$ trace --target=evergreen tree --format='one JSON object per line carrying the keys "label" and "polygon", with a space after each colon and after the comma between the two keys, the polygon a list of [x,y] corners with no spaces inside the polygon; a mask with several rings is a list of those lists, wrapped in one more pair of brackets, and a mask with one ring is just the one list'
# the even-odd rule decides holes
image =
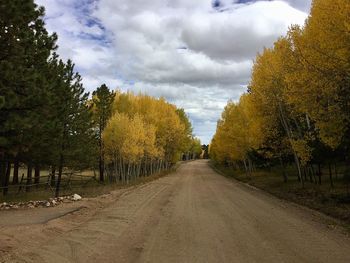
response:
{"label": "evergreen tree", "polygon": [[105,161],[104,154],[104,147],[102,138],[102,134],[112,113],[112,107],[115,95],[114,91],[110,91],[108,87],[103,83],[97,90],[93,92],[92,96],[93,108],[93,116],[95,124],[97,131],[97,138],[99,146],[99,169],[100,181],[104,181],[104,165]]}
{"label": "evergreen tree", "polygon": [[10,162],[18,155],[23,152],[28,152],[32,144],[30,135],[32,130],[37,128],[39,122],[40,108],[44,105],[47,92],[46,78],[44,74],[48,59],[51,53],[55,48],[56,34],[49,35],[45,28],[43,20],[44,8],[38,8],[32,0],[23,1],[17,0],[12,1],[1,1],[0,6],[0,92],[2,106],[0,112],[0,176],[3,186],[8,184],[9,169],[11,168]]}
{"label": "evergreen tree", "polygon": [[52,148],[57,153],[53,155],[54,164],[58,169],[58,177],[56,187],[56,196],[58,196],[60,191],[60,186],[63,170],[66,165],[72,168],[86,168],[80,166],[83,164],[87,165],[91,164],[91,160],[95,158],[94,153],[95,152],[91,111],[88,105],[88,93],[85,92],[81,82],[81,76],[74,72],[74,65],[70,60],[66,63],[56,58],[51,61],[53,71],[57,73],[56,86],[53,90],[51,106],[53,108],[54,116],[52,116],[55,123],[54,128],[56,134],[53,138],[54,142]]}
{"label": "evergreen tree", "polygon": [[5,104],[5,100],[4,96],[0,96],[0,110]]}

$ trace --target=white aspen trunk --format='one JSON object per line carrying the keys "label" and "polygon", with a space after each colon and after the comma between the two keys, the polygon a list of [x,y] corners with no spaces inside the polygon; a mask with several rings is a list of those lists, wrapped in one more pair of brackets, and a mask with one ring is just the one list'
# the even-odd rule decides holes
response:
{"label": "white aspen trunk", "polygon": [[134,179],[135,181],[138,177],[137,172],[138,174],[138,163],[135,163],[134,166]]}
{"label": "white aspen trunk", "polygon": [[309,131],[311,129],[310,120],[308,115],[306,112],[306,120]]}
{"label": "white aspen trunk", "polygon": [[245,169],[246,175],[249,176],[248,174],[248,170],[247,166],[246,161],[244,158],[243,161]]}
{"label": "white aspen trunk", "polygon": [[117,163],[116,161],[117,169],[117,173],[114,179],[116,182],[120,182],[121,176],[121,166],[122,168],[121,163],[121,158],[118,154],[117,159]]}
{"label": "white aspen trunk", "polygon": [[253,167],[252,162],[250,158],[248,158],[249,169],[249,173],[251,177],[252,175],[252,171],[253,173],[252,169],[254,169],[252,167],[252,165]]}
{"label": "white aspen trunk", "polygon": [[121,156],[121,162],[122,176],[122,182],[124,185],[126,177],[125,176],[125,167],[124,160]]}
{"label": "white aspen trunk", "polygon": [[138,176],[137,174],[138,178],[140,178],[141,171],[141,167],[142,163],[141,160],[138,167]]}
{"label": "white aspen trunk", "polygon": [[122,159],[123,158],[119,157],[119,168],[120,174],[119,178],[120,176],[120,180],[123,184],[124,183],[123,180],[123,164]]}
{"label": "white aspen trunk", "polygon": [[110,181],[114,180],[115,183],[116,181],[116,179],[118,175],[118,159],[116,154],[114,154],[114,159],[113,163],[114,169],[113,174],[113,178],[114,179],[110,178]]}
{"label": "white aspen trunk", "polygon": [[146,177],[146,159],[142,164],[142,176]]}
{"label": "white aspen trunk", "polygon": [[127,164],[127,170],[126,179],[126,183],[129,184],[129,180],[130,166],[129,161]]}
{"label": "white aspen trunk", "polygon": [[[285,130],[290,141],[290,142],[292,146],[292,140],[293,140],[292,136],[292,132],[290,129],[287,121],[282,107],[281,102],[279,102],[279,109],[280,115],[279,113],[281,123]],[[291,146],[293,153],[298,172],[298,176],[302,184],[304,184],[301,171],[300,162],[296,152]]]}

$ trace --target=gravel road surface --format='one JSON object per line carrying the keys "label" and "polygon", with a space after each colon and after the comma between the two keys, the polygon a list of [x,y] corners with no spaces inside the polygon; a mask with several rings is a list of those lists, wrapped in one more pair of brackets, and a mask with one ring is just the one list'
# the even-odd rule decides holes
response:
{"label": "gravel road surface", "polygon": [[[280,200],[265,193],[224,177],[213,171],[205,160],[183,163],[175,173],[143,185],[122,190],[97,198],[83,201],[79,205],[82,209],[48,221],[51,217],[45,214],[45,220],[36,219],[37,224],[11,224],[1,223],[0,228],[0,262],[159,262],[257,262],[262,263],[301,262],[314,263],[329,262],[350,262],[350,240],[340,227],[335,227],[330,219],[314,211]],[[54,214],[56,209],[64,208],[49,208]]]}

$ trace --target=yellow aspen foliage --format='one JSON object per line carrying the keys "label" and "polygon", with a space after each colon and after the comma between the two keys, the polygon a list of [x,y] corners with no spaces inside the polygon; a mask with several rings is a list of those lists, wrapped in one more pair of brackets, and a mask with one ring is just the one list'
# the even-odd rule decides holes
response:
{"label": "yellow aspen foliage", "polygon": [[108,123],[108,124],[103,133],[103,138],[105,146],[105,152],[107,157],[110,161],[117,157],[121,155],[121,150],[124,145],[128,135],[128,127],[130,123],[130,118],[126,115],[117,113],[112,116]]}
{"label": "yellow aspen foliage", "polygon": [[150,158],[151,160],[156,159],[162,158],[164,153],[159,149],[157,148],[156,141],[156,129],[154,125],[150,124],[144,123],[145,135],[146,136],[144,144],[144,153],[146,158]]}
{"label": "yellow aspen foliage", "polygon": [[291,143],[294,150],[296,151],[302,165],[306,165],[310,160],[312,157],[312,150],[307,143],[307,141],[300,139],[295,139],[297,140],[292,140]]}
{"label": "yellow aspen foliage", "polygon": [[212,141],[211,146],[211,153],[215,155],[218,160],[222,161],[229,161],[233,162],[238,161],[245,161],[248,157],[247,155],[249,150],[254,147],[255,142],[256,142],[252,135],[254,131],[249,127],[250,123],[246,116],[244,107],[247,100],[247,95],[242,96],[240,103],[236,103],[230,102],[226,106],[221,118],[218,123],[216,133]]}
{"label": "yellow aspen foliage", "polygon": [[124,93],[117,91],[113,105],[112,116],[103,134],[106,155],[114,170],[126,181],[133,174],[150,174],[161,169],[166,169],[172,164],[178,161],[186,149],[191,149],[193,152],[198,151],[197,147],[192,147],[192,141],[188,138],[193,138],[191,125],[186,114],[182,110],[167,102],[162,98],[158,99],[146,95],[140,94],[136,95],[130,92]]}
{"label": "yellow aspen foliage", "polygon": [[135,163],[142,159],[144,155],[144,148],[146,139],[145,127],[144,123],[142,119],[139,115],[135,115],[134,117],[129,119],[129,124],[126,131],[127,131],[127,135],[123,145],[121,149],[121,155],[130,163]]}
{"label": "yellow aspen foliage", "polygon": [[320,138],[326,144],[334,149],[338,147],[347,130],[349,123],[349,110],[350,106],[348,102],[350,97],[349,83],[350,67],[350,2],[347,0],[314,0],[309,18],[307,20],[304,28],[295,27],[290,30],[289,35],[294,51],[294,55],[295,63],[298,65],[292,73],[287,76],[289,91],[288,101],[294,104],[301,111],[307,113],[314,122],[316,127],[319,131]]}
{"label": "yellow aspen foliage", "polygon": [[271,49],[265,49],[263,53],[258,55],[253,67],[252,76],[249,88],[250,98],[251,117],[257,131],[255,136],[259,136],[260,144],[270,140],[274,141],[278,140],[278,142],[270,146],[275,147],[278,152],[285,141],[281,135],[281,130],[290,141],[296,136],[292,129],[291,120],[296,113],[291,105],[287,103],[285,96],[287,85],[285,77],[290,68],[285,65],[285,61],[290,58],[289,48],[290,46],[287,38],[280,38]]}
{"label": "yellow aspen foliage", "polygon": [[307,173],[310,164],[316,163],[320,166],[323,158],[328,158],[327,163],[331,163],[330,156],[341,153],[346,154],[345,158],[349,163],[350,108],[350,0],[313,0],[311,12],[303,27],[291,25],[287,35],[278,39],[271,48],[265,48],[263,52],[255,58],[247,94],[242,95],[238,103],[229,102],[222,114],[210,147],[211,157],[218,161],[229,163],[240,161],[247,167],[245,160],[249,160],[251,155],[258,154],[273,161],[279,160],[283,167],[283,157],[289,162],[294,159],[298,172],[298,180],[303,183],[302,173]]}

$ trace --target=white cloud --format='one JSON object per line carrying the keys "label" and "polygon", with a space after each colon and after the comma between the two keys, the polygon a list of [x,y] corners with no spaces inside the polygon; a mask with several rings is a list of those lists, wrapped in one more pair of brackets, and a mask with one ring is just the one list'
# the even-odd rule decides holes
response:
{"label": "white cloud", "polygon": [[221,1],[224,7],[224,12],[213,9],[211,0],[154,0],[150,1],[136,0],[129,1],[113,0],[81,0],[77,1],[65,0],[36,0],[37,4],[46,6],[48,30],[57,32],[59,36],[59,54],[66,59],[71,58],[76,64],[77,68],[83,77],[85,87],[90,91],[103,83],[107,83],[111,88],[119,87],[136,91],[142,91],[154,96],[163,96],[172,102],[185,109],[193,121],[195,133],[207,144],[215,130],[216,121],[228,99],[237,99],[244,90],[249,78],[252,62],[257,52],[261,51],[264,46],[270,46],[281,35],[285,33],[291,23],[302,24],[306,16],[305,10],[309,8],[309,1],[248,1],[250,4],[232,4],[233,1]]}
{"label": "white cloud", "polygon": [[301,10],[308,13],[310,10],[311,4],[311,0],[286,0],[286,2],[287,2],[292,6]]}
{"label": "white cloud", "polygon": [[202,52],[214,59],[235,60],[245,60],[252,57],[265,46],[271,46],[276,39],[287,31],[290,24],[302,24],[305,19],[305,13],[295,9],[284,2],[278,1],[273,2],[260,2],[244,6],[240,8],[220,13],[213,13],[209,14],[203,13],[198,13],[188,17],[184,23],[184,28],[182,32],[182,38],[189,48],[198,52]]}

